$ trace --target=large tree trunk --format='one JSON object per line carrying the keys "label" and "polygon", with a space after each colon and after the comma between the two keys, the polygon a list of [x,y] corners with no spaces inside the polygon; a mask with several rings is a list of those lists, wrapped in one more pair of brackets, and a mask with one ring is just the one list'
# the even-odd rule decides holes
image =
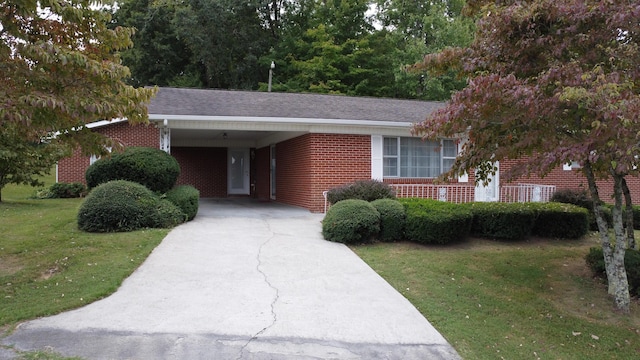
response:
{"label": "large tree trunk", "polygon": [[636,249],[636,243],[634,233],[634,221],[632,200],[630,192],[625,178],[622,178],[622,191],[624,196],[625,202],[625,221],[627,237],[627,245],[629,249]]}
{"label": "large tree trunk", "polygon": [[606,272],[609,286],[608,288],[609,294],[613,295],[617,309],[625,313],[629,313],[630,300],[629,289],[626,271],[624,264],[624,258],[627,245],[622,216],[622,182],[623,176],[616,174],[612,174],[614,182],[614,193],[615,203],[612,213],[615,241],[613,245],[611,243],[607,224],[602,212],[602,207],[594,174],[590,163],[586,162],[583,169],[588,181],[590,191],[594,206],[594,211],[601,241],[604,257]]}

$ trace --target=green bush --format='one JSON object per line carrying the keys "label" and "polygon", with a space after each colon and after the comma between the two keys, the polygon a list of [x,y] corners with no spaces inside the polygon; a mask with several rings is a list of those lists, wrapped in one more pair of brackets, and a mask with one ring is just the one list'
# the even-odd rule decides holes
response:
{"label": "green bush", "polygon": [[375,180],[362,180],[349,184],[329,190],[327,194],[328,203],[335,204],[340,201],[348,199],[357,199],[370,202],[379,199],[388,198],[392,199],[396,197],[396,191],[390,186],[382,182]]}
{"label": "green bush", "polygon": [[348,244],[368,242],[380,231],[380,215],[373,205],[366,201],[354,199],[348,199],[337,203],[329,209],[322,223],[322,234],[326,240]]}
{"label": "green bush", "polygon": [[547,203],[530,203],[529,205],[536,213],[536,220],[532,230],[532,234],[537,236],[555,238],[566,238],[573,239],[582,237],[588,232],[589,226],[588,211],[585,209],[576,205],[552,202]]}
{"label": "green bush", "polygon": [[466,205],[471,211],[473,215],[473,220],[471,228],[471,235],[481,237],[509,240],[520,240],[525,238],[530,234],[535,222],[535,212],[525,203],[507,203],[485,202],[477,202]]}
{"label": "green bush", "polygon": [[[557,191],[552,195],[551,202],[565,203],[579,206],[588,210],[588,214],[589,230],[598,231],[598,228],[593,209],[593,202],[592,200],[585,190],[562,189]],[[605,206],[602,208],[604,217],[610,228],[612,223],[611,210],[610,206]]]}
{"label": "green bush", "polygon": [[81,205],[78,214],[78,227],[82,230],[89,232],[110,232],[129,231],[149,227],[168,227],[184,221],[185,215],[174,205],[166,201],[161,201],[159,197],[142,185],[131,181],[117,180],[101,184],[92,190]]}
{"label": "green bush", "polygon": [[551,198],[551,202],[566,203],[576,205],[582,207],[586,209],[592,209],[593,205],[593,202],[590,197],[585,190],[564,189],[560,189],[553,194]]}
{"label": "green bush", "polygon": [[405,208],[406,214],[405,235],[408,240],[423,243],[433,243],[446,244],[455,241],[461,240],[468,236],[473,218],[472,214],[468,207],[455,204],[428,199],[399,199]]}
{"label": "green bush", "polygon": [[406,218],[405,210],[403,205],[395,199],[379,199],[372,202],[371,203],[380,214],[380,232],[378,236],[379,240],[387,242],[392,241],[397,241],[402,239],[404,235],[404,229]]}
{"label": "green bush", "polygon": [[55,183],[49,187],[48,196],[50,198],[76,198],[85,196],[87,194],[87,190],[85,185],[81,183],[77,182],[71,183],[64,183]]}
{"label": "green bush", "polygon": [[176,205],[168,200],[164,199],[158,199],[155,210],[150,218],[151,219],[149,227],[160,228],[170,228],[182,223],[187,220],[187,215]]}
{"label": "green bush", "polygon": [[175,184],[180,172],[180,168],[178,162],[170,155],[159,149],[144,147],[130,147],[121,153],[115,153],[110,156],[98,160],[87,169],[85,175],[88,187],[93,188],[103,183],[114,180],[126,180],[136,182],[145,186],[154,192],[159,193],[164,193],[170,190]]}
{"label": "green bush", "polygon": [[[624,262],[628,280],[630,293],[635,296],[640,296],[640,251],[632,249],[626,249],[625,258]],[[587,264],[595,276],[598,276],[607,279],[603,252],[602,248],[592,247],[587,255],[585,259]]]}
{"label": "green bush", "polygon": [[196,215],[198,211],[199,205],[199,191],[194,187],[190,185],[183,185],[176,187],[166,193],[166,199],[175,205],[182,210],[182,212],[187,216],[187,221],[191,221]]}

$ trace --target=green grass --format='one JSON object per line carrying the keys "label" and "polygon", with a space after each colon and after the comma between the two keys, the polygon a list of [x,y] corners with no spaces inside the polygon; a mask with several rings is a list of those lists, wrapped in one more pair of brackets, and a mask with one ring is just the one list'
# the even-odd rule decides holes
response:
{"label": "green grass", "polygon": [[412,303],[443,335],[464,359],[640,359],[640,305],[634,300],[631,317],[616,313],[601,281],[592,278],[584,260],[590,246],[598,245],[593,236],[580,240],[533,240],[517,243],[505,243],[476,239],[454,246],[424,246],[408,243],[379,244],[353,247],[354,251]]}
{"label": "green grass", "polygon": [[[76,221],[77,211],[83,199],[56,199],[40,200],[30,199],[37,189],[26,186],[7,185],[2,191],[2,201],[0,205],[0,328],[8,329],[18,322],[52,314],[79,307],[107,296],[115,291],[124,279],[138,267],[167,234],[167,229],[151,229],[125,233],[93,234],[78,230]],[[54,182],[51,176],[43,179],[48,187]]]}

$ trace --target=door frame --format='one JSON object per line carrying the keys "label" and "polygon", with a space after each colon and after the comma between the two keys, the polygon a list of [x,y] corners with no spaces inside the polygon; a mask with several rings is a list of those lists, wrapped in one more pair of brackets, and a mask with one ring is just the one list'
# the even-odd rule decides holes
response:
{"label": "door frame", "polygon": [[[227,155],[227,191],[229,195],[250,195],[250,148],[228,148]],[[240,152],[244,153],[241,159],[242,163],[243,188],[234,188],[233,186],[234,166],[233,162],[234,162],[232,155],[236,152]]]}

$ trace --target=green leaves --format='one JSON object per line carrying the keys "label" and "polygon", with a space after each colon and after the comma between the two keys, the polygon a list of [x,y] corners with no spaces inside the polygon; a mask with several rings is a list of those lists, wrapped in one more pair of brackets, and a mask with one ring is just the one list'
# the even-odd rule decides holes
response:
{"label": "green leaves", "polygon": [[[155,89],[136,89],[124,83],[124,78],[129,76],[129,70],[121,64],[117,51],[131,45],[130,36],[133,30],[120,27],[113,29],[106,28],[111,15],[100,7],[111,2],[50,0],[39,2],[39,8],[35,1],[4,0],[3,4],[4,10],[0,15],[1,30],[0,43],[0,123],[3,131],[0,147],[17,157],[23,166],[9,164],[9,158],[0,158],[0,168],[4,169],[0,177],[0,188],[9,182],[23,183],[31,181],[30,172],[34,175],[49,169],[68,149],[80,145],[85,152],[108,143],[108,139],[94,136],[87,131],[74,131],[86,123],[117,118],[127,118],[132,124],[146,121],[146,104],[154,93]],[[35,157],[38,161],[26,161]]]}

